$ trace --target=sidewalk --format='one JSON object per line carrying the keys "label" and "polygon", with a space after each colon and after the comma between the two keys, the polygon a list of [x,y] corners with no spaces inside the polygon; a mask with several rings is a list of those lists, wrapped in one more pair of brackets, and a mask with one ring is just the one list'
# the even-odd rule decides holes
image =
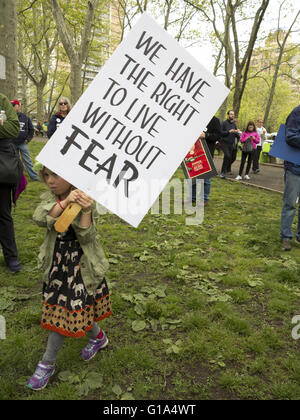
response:
{"label": "sidewalk", "polygon": [[[250,180],[235,181],[235,178],[238,174],[240,164],[240,160],[238,160],[233,163],[232,167],[232,171],[233,175],[227,175],[224,182],[228,181],[243,183],[250,185],[254,185],[260,188],[271,190],[276,192],[283,193],[284,189],[284,170],[283,165],[270,164],[264,163],[260,163],[260,172],[257,174],[253,174],[251,169],[249,174]],[[223,157],[214,156],[214,163],[219,174],[221,173],[221,169],[223,160]],[[245,167],[244,169],[244,175],[245,173]]]}
{"label": "sidewalk", "polygon": [[[283,176],[284,174],[283,165],[270,164],[264,163],[260,163],[260,172],[257,174],[250,173],[249,175],[251,179],[247,181],[235,181],[235,178],[238,174],[240,164],[240,160],[238,160],[233,163],[232,168],[233,175],[227,175],[225,182],[229,181],[242,183],[262,188],[281,193],[283,193],[284,189],[284,181]],[[223,155],[219,157],[215,155],[214,159],[214,163],[219,174],[221,173],[221,169],[223,160]],[[34,141],[47,143],[46,142],[48,139],[40,137],[34,137]]]}

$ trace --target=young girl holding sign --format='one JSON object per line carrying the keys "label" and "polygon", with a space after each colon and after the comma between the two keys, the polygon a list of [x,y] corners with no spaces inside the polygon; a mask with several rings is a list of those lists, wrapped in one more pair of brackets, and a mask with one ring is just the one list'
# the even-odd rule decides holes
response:
{"label": "young girl holding sign", "polygon": [[[54,372],[57,355],[65,337],[83,337],[87,331],[90,339],[86,347],[82,350],[81,355],[85,361],[89,360],[101,349],[107,346],[108,342],[107,336],[95,323],[111,315],[111,307],[109,290],[104,275],[108,267],[108,263],[97,237],[97,231],[96,227],[97,215],[93,199],[78,189],[74,190],[69,183],[48,169],[44,167],[40,173],[50,191],[42,195],[42,201],[35,211],[33,217],[34,221],[40,226],[47,228],[45,240],[41,247],[39,257],[39,267],[44,270],[43,299],[43,311],[41,323],[42,328],[50,331],[46,350],[33,375],[27,382],[27,386],[34,390],[39,390],[45,387]],[[56,220],[71,201],[77,203],[83,208],[67,230],[61,234],[57,233],[54,227]]]}

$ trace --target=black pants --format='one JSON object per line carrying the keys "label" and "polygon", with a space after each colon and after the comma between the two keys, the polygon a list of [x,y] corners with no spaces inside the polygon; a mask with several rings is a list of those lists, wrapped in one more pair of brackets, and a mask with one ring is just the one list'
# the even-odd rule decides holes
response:
{"label": "black pants", "polygon": [[231,162],[227,170],[229,172],[231,172],[231,165],[236,161],[237,153],[238,148],[234,146],[232,152]]}
{"label": "black pants", "polygon": [[15,241],[15,237],[13,221],[11,214],[11,189],[8,185],[0,184],[0,241],[3,251],[4,258],[6,262],[18,259],[17,247]]}
{"label": "black pants", "polygon": [[242,176],[243,171],[244,167],[247,157],[248,157],[247,165],[246,170],[246,175],[248,175],[250,171],[251,165],[253,158],[253,156],[254,152],[249,152],[251,153],[242,152],[241,162],[239,171],[239,175]]}
{"label": "black pants", "polygon": [[221,173],[224,174],[228,171],[231,166],[232,160],[233,144],[223,143],[221,145],[224,155],[223,163],[222,166]]}
{"label": "black pants", "polygon": [[262,149],[262,146],[256,146],[258,147],[254,150],[253,159],[253,171],[255,171],[259,169],[259,160]]}

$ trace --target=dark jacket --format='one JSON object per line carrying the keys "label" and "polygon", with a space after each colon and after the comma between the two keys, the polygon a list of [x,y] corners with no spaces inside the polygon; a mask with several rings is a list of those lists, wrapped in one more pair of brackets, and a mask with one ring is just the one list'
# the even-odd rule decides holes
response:
{"label": "dark jacket", "polygon": [[[288,145],[295,148],[300,149],[300,106],[296,107],[293,110],[287,118],[286,123],[286,141]],[[290,162],[286,161],[284,163],[285,169],[289,170],[296,175],[300,175],[300,166]]]}
{"label": "dark jacket", "polygon": [[239,137],[239,134],[235,133],[230,133],[228,132],[232,129],[236,130],[238,128],[237,127],[234,121],[230,121],[228,118],[226,121],[222,122],[221,127],[221,142],[228,144],[234,144],[236,136],[237,137]]}
{"label": "dark jacket", "polygon": [[207,129],[205,133],[205,139],[206,141],[212,157],[214,156],[214,152],[216,147],[216,141],[220,141],[221,135],[221,125],[219,120],[217,117],[213,116],[213,117],[210,121],[207,126]]}
{"label": "dark jacket", "polygon": [[18,137],[11,140],[15,145],[19,145],[24,143],[27,139],[28,144],[30,142],[33,137],[34,133],[34,128],[32,124],[31,119],[26,115],[20,112],[17,113],[18,117],[20,126],[20,132]]}
{"label": "dark jacket", "polygon": [[48,138],[50,138],[54,133],[57,129],[60,124],[61,124],[65,117],[64,117],[59,113],[57,113],[52,116],[48,125],[47,134]]}

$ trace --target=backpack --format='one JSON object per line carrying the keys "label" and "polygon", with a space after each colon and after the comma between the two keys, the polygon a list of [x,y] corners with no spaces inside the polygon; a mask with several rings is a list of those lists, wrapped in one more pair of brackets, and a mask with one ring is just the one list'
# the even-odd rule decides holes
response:
{"label": "backpack", "polygon": [[242,150],[242,151],[246,153],[250,153],[254,150],[252,142],[250,138],[246,138],[248,139],[243,143]]}

